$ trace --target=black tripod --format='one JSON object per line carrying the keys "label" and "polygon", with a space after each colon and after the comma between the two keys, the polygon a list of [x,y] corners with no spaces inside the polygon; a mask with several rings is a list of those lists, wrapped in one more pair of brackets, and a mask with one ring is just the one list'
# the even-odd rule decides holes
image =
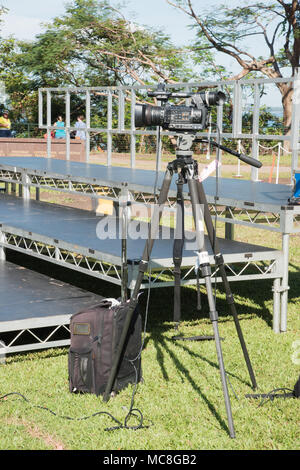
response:
{"label": "black tripod", "polygon": [[[211,279],[211,269],[208,254],[203,245],[203,233],[200,233],[199,220],[199,207],[203,208],[203,214],[209,240],[214,254],[216,265],[218,266],[225,289],[227,302],[233,316],[237,332],[253,388],[256,389],[257,385],[244,339],[238,318],[236,308],[227,277],[225,269],[223,257],[220,251],[206,197],[202,184],[198,177],[198,164],[192,157],[191,147],[196,137],[187,133],[178,136],[177,142],[176,159],[168,164],[158,199],[158,203],[155,207],[149,229],[149,234],[139,266],[139,271],[134,290],[131,297],[127,316],[116,355],[114,360],[104,395],[104,401],[108,401],[118,370],[133,314],[138,302],[138,294],[147,268],[164,207],[167,200],[170,186],[174,173],[179,173],[179,184],[187,183],[190,196],[195,227],[198,258],[201,274],[205,281],[209,310],[209,315],[212,322],[221,379],[230,435],[234,439],[235,433],[228,390],[218,325],[218,315],[215,304]],[[226,149],[246,162],[259,167],[262,166],[259,162],[249,157],[232,152]],[[226,148],[214,143],[221,148]]]}

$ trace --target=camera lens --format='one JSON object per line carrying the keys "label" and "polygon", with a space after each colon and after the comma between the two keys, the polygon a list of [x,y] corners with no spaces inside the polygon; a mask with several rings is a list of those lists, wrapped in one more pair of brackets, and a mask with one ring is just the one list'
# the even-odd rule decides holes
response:
{"label": "camera lens", "polygon": [[144,109],[145,105],[137,104],[135,107],[135,126],[138,127],[143,127],[144,125]]}
{"label": "camera lens", "polygon": [[226,95],[222,92],[221,91],[215,92],[205,91],[207,92],[201,92],[200,95],[204,103],[208,106],[216,105],[220,105],[224,103],[226,100]]}
{"label": "camera lens", "polygon": [[224,104],[226,100],[226,95],[222,92],[220,91],[215,93],[216,95],[215,100],[213,104],[220,105]]}
{"label": "camera lens", "polygon": [[155,106],[143,104],[137,104],[135,107],[135,126],[137,127],[156,126],[163,125],[164,121],[164,108],[159,106]]}

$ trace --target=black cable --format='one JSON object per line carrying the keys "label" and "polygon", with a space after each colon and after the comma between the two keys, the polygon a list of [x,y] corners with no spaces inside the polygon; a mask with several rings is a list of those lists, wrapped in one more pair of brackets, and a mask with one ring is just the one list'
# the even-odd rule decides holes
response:
{"label": "black cable", "polygon": [[157,189],[158,180],[159,170],[159,162],[161,143],[161,128],[162,127],[158,126],[157,146],[156,159],[156,173],[154,187],[153,193],[154,195],[154,200],[155,200]]}
{"label": "black cable", "polygon": [[[146,428],[150,427],[143,425],[143,415],[141,411],[137,408],[133,408],[134,402],[134,398],[137,390],[138,384],[138,371],[135,365],[135,363],[141,356],[145,341],[148,318],[149,305],[151,289],[151,267],[150,265],[148,287],[148,292],[146,306],[145,318],[143,336],[141,347],[139,352],[137,356],[133,359],[127,359],[131,364],[134,368],[136,378],[130,404],[129,410],[124,420],[124,424],[120,423],[119,421],[112,417],[120,425],[109,428],[104,429],[108,431],[116,430],[121,428],[138,430],[137,429]],[[156,173],[154,185],[153,189],[154,201],[155,201],[157,190],[159,171],[159,150],[161,142],[161,129],[159,126],[158,131],[157,153],[156,158]],[[139,419],[139,424],[136,426],[128,426],[128,420],[133,416]],[[151,222],[149,228],[149,233],[147,241],[147,249],[148,253],[147,257],[149,266],[151,259],[149,253],[149,245],[151,233]]]}
{"label": "black cable", "polygon": [[[134,398],[137,390],[138,384],[138,370],[135,365],[135,363],[141,356],[143,350],[146,337],[146,331],[148,319],[149,303],[150,299],[151,285],[151,267],[150,267],[148,287],[148,291],[146,307],[145,316],[143,335],[141,346],[140,350],[137,356],[133,359],[127,359],[133,367],[135,371],[136,378],[132,395],[131,400],[129,411],[125,418],[124,422],[126,426],[131,416],[137,416],[132,412],[137,412],[139,416],[140,420],[140,424],[136,427],[130,427],[130,429],[137,429],[144,428],[149,426],[142,426],[143,420],[143,415],[139,409],[133,408],[134,402]],[[114,427],[116,428],[111,428],[111,430],[117,429],[120,427]]]}
{"label": "black cable", "polygon": [[[137,356],[133,359],[127,359],[131,364],[134,367],[136,378],[132,395],[131,400],[129,411],[125,418],[123,426],[130,429],[138,429],[148,427],[143,425],[143,415],[139,409],[133,408],[134,400],[138,385],[138,371],[135,365],[135,363],[141,356],[145,341],[146,337],[146,332],[148,319],[149,305],[151,290],[151,268],[150,264],[151,258],[149,254],[149,245],[151,234],[151,223],[149,223],[148,238],[146,243],[147,249],[147,256],[148,264],[150,267],[149,271],[148,290],[146,306],[144,326],[143,337],[141,347],[139,352]],[[159,125],[158,130],[157,148],[156,159],[156,172],[154,186],[153,188],[154,202],[155,203],[158,182],[159,170],[159,157],[161,141],[161,129]],[[138,417],[140,420],[140,424],[137,426],[127,427],[127,423],[131,416]],[[109,429],[112,430],[119,429],[120,426]],[[138,412],[138,416],[136,416],[134,412]]]}
{"label": "black cable", "polygon": [[[134,368],[136,377],[129,410],[125,418],[123,427],[127,429],[139,429],[143,428],[148,427],[143,425],[143,415],[139,409],[133,408],[134,402],[134,398],[137,390],[138,384],[138,371],[135,365],[135,363],[141,356],[145,341],[146,337],[146,332],[148,319],[149,305],[151,290],[151,267],[150,265],[148,287],[148,292],[146,306],[144,327],[143,336],[141,347],[139,352],[137,356],[133,359],[127,359],[131,364]],[[162,128],[158,127],[157,153],[156,156],[156,172],[154,186],[153,188],[154,202],[156,197],[158,181],[159,171],[159,156],[161,141],[161,129]],[[127,423],[132,415],[140,419],[140,424],[137,426],[127,426]],[[151,233],[151,222],[149,226],[149,231],[147,242],[147,250],[148,252],[147,257],[149,266],[151,259],[149,253],[149,245]],[[119,426],[107,429],[105,430],[112,430],[119,429],[121,426]],[[138,412],[138,416],[134,413],[134,412]]]}
{"label": "black cable", "polygon": [[118,429],[128,429],[135,430],[143,428],[148,428],[149,426],[143,425],[143,416],[141,412],[135,408],[131,410],[138,412],[139,416],[137,416],[141,422],[136,426],[129,426],[128,424],[129,414],[125,416],[124,423],[123,423],[116,418],[109,412],[103,411],[96,412],[90,415],[77,418],[72,417],[58,414],[52,410],[47,407],[39,405],[32,404],[30,400],[19,392],[10,392],[0,397],[0,400],[7,398],[9,396],[16,395],[21,397],[22,399],[33,407],[47,411],[53,415],[59,418],[64,419],[71,421],[81,421],[89,419],[96,416],[103,415],[109,416],[110,418],[118,424],[118,426],[114,427],[105,428],[105,431],[110,431]]}
{"label": "black cable", "polygon": [[[125,359],[130,362],[134,369],[136,378],[130,404],[129,410],[124,420],[124,424],[120,423],[119,421],[114,418],[120,425],[115,427],[109,428],[105,429],[109,431],[116,430],[122,428],[135,430],[143,428],[148,428],[149,426],[143,425],[143,415],[141,411],[137,408],[133,408],[134,402],[134,398],[137,390],[138,384],[138,371],[135,365],[135,363],[141,356],[145,341],[148,318],[149,305],[151,289],[151,266],[150,266],[148,286],[148,292],[146,305],[145,318],[144,326],[143,337],[140,350],[137,356],[133,359]],[[158,127],[158,140],[157,144],[156,165],[156,172],[154,186],[153,188],[154,202],[156,197],[158,181],[159,171],[159,151],[161,143],[161,129],[162,128]],[[127,424],[132,415],[139,419],[139,424],[136,426],[128,426]],[[151,230],[151,222],[149,228],[149,233],[147,241],[147,250],[149,254],[149,245]],[[151,259],[148,253],[148,256],[147,254],[148,264],[150,264]],[[138,415],[134,414],[138,412]]]}
{"label": "black cable", "polygon": [[[251,398],[255,399],[262,398],[261,402],[259,403],[259,407],[263,405],[268,401],[273,401],[275,397],[276,398],[296,398],[294,391],[288,388],[276,388],[278,389],[274,389],[269,392],[265,394],[248,394],[244,396],[247,398]],[[285,392],[283,393],[278,393],[276,392]]]}
{"label": "black cable", "polygon": [[[128,412],[124,419],[124,424],[110,413],[105,411],[100,411],[88,416],[84,416],[79,418],[74,418],[72,417],[59,415],[47,407],[39,405],[32,404],[29,399],[19,392],[10,392],[0,397],[0,400],[7,398],[9,396],[16,395],[21,397],[25,401],[35,408],[46,410],[53,415],[59,418],[74,421],[83,421],[99,415],[107,415],[119,425],[103,429],[106,431],[112,431],[121,429],[134,430],[149,428],[149,425],[143,425],[144,419],[142,412],[137,408],[133,408],[134,400],[138,385],[138,370],[135,365],[135,363],[141,356],[145,341],[146,335],[146,330],[148,318],[149,305],[151,288],[151,268],[150,266],[149,278],[148,291],[144,326],[143,337],[138,355],[133,359],[126,359],[133,365],[135,372],[135,380],[133,392],[131,398],[130,407]],[[138,425],[127,425],[131,417],[135,417],[138,421]]]}
{"label": "black cable", "polygon": [[[137,356],[133,359],[126,359],[131,363],[134,368],[136,377],[133,392],[131,398],[130,407],[128,412],[124,419],[124,424],[110,413],[105,411],[96,412],[91,415],[76,418],[68,416],[59,415],[48,407],[32,404],[29,399],[19,392],[10,392],[0,397],[0,401],[8,397],[14,395],[20,396],[23,400],[35,408],[44,410],[59,418],[71,421],[81,421],[89,419],[96,416],[103,415],[109,416],[112,420],[116,422],[118,426],[108,427],[103,430],[108,431],[112,431],[121,429],[134,430],[149,428],[149,425],[143,425],[144,419],[142,412],[137,408],[133,408],[134,400],[138,385],[138,371],[134,363],[138,360],[141,356],[145,341],[146,335],[146,330],[148,318],[148,314],[151,285],[151,269],[150,267],[148,293],[147,300],[145,318],[143,336],[141,347]],[[138,421],[138,425],[128,425],[129,419],[134,416]]]}

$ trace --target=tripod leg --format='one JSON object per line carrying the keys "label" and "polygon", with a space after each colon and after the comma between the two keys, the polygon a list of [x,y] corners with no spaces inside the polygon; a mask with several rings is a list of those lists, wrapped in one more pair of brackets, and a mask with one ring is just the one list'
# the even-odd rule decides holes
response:
{"label": "tripod leg", "polygon": [[139,271],[133,292],[130,301],[127,316],[125,321],[117,350],[115,355],[110,373],[104,394],[103,400],[106,402],[108,401],[116,378],[121,358],[134,312],[138,302],[138,296],[144,275],[147,269],[156,234],[159,228],[159,224],[162,214],[164,205],[167,200],[169,190],[172,178],[172,172],[167,168],[158,200],[158,204],[155,206],[150,226],[149,227],[149,237],[146,242],[141,261],[139,265]]}
{"label": "tripod leg", "polygon": [[199,208],[199,199],[197,189],[196,180],[189,175],[187,179],[189,188],[196,231],[197,247],[199,255],[201,273],[205,280],[207,295],[209,306],[209,313],[213,328],[220,373],[226,410],[228,422],[230,437],[235,439],[235,433],[230,400],[227,383],[220,338],[218,324],[218,314],[216,310],[211,281],[211,269],[208,254],[205,250],[202,241],[199,245],[200,236],[197,234],[198,228],[198,223],[197,219],[198,215],[197,208]]}
{"label": "tripod leg", "polygon": [[196,278],[197,276],[197,310],[200,311],[202,310],[201,297],[200,285],[199,274],[199,269],[197,269]]}
{"label": "tripod leg", "polygon": [[183,186],[183,180],[177,182],[177,199],[176,220],[176,224],[174,236],[173,254],[174,272],[174,305],[173,320],[176,324],[175,328],[177,329],[179,325],[181,318],[181,273],[182,255],[184,243],[184,209]]}
{"label": "tripod leg", "polygon": [[224,365],[223,357],[219,333],[218,322],[218,314],[215,308],[215,305],[210,276],[211,274],[209,265],[209,271],[205,277],[206,288],[210,312],[210,318],[212,322],[215,339],[216,348],[219,365],[221,379],[223,390],[225,405],[227,416],[229,428],[230,435],[233,439],[235,437],[235,433],[232,415],[231,406],[228,390],[226,377],[226,373]]}
{"label": "tripod leg", "polygon": [[214,254],[217,266],[218,266],[225,290],[226,295],[226,299],[231,311],[241,346],[252,384],[253,389],[257,389],[257,384],[243,335],[238,317],[234,300],[226,273],[223,257],[220,251],[218,240],[215,235],[215,231],[206,198],[202,183],[200,181],[196,181],[198,194],[200,203],[204,208],[204,218],[209,240]]}

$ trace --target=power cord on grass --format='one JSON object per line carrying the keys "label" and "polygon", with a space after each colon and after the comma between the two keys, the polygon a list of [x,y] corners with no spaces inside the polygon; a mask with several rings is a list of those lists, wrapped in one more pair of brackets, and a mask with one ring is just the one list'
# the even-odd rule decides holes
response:
{"label": "power cord on grass", "polygon": [[[48,407],[39,405],[33,404],[31,402],[27,397],[22,394],[18,392],[10,392],[0,397],[0,401],[4,400],[10,396],[18,396],[33,407],[35,408],[44,410],[59,418],[64,419],[71,421],[81,421],[85,420],[101,415],[105,415],[111,418],[115,422],[117,423],[117,426],[112,427],[108,427],[103,430],[107,431],[111,431],[119,429],[136,430],[144,428],[148,428],[149,426],[143,424],[144,419],[143,415],[140,410],[131,408],[129,412],[126,416],[123,423],[112,415],[112,414],[106,411],[99,411],[87,416],[76,418],[64,415],[60,415],[55,412]],[[128,422],[131,416],[135,416],[138,420],[138,425],[129,425]]]}

